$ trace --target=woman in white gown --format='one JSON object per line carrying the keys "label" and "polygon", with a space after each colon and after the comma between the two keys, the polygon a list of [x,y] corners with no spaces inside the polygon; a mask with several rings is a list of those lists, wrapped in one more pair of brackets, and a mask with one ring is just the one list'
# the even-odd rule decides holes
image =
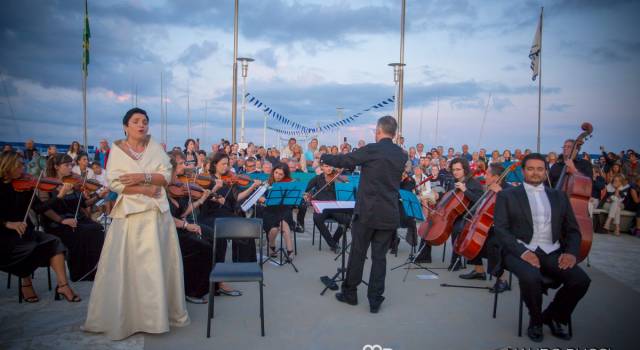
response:
{"label": "woman in white gown", "polygon": [[144,110],[135,108],[128,111],[122,121],[127,139],[114,142],[107,167],[107,176],[111,190],[119,194],[111,212],[112,222],[109,228],[102,251],[89,303],[87,318],[84,327],[84,331],[105,333],[110,339],[117,340],[123,339],[137,332],[156,333],[168,332],[170,326],[186,326],[190,322],[185,303],[182,260],[175,225],[171,216],[166,193],[163,187],[170,180],[171,168],[169,158],[160,145],[152,140],[148,134],[148,116]]}

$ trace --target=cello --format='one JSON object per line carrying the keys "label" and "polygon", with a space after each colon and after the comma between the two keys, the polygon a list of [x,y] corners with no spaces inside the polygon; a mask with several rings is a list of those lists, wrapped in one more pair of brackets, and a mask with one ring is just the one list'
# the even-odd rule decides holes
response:
{"label": "cello", "polygon": [[[458,237],[454,244],[454,251],[458,254],[469,260],[473,259],[479,254],[485,243],[494,221],[494,210],[497,197],[497,193],[488,189],[480,200],[478,200],[479,205],[472,219],[465,224],[464,228]],[[519,166],[520,162],[512,163],[507,169],[506,168],[497,180],[497,183],[501,183],[508,174]]]}
{"label": "cello", "polygon": [[465,196],[463,192],[458,189],[454,189],[445,193],[432,212],[429,219],[425,221],[419,226],[418,231],[419,236],[427,241],[432,246],[443,244],[448,239],[452,232],[454,223],[457,218],[468,210],[470,200]]}
{"label": "cello", "polygon": [[[566,193],[568,197],[581,233],[581,241],[579,254],[576,258],[579,263],[588,256],[591,248],[593,236],[593,226],[591,218],[589,217],[588,206],[592,188],[592,179],[578,172],[568,173],[566,163],[562,169],[561,175],[554,189],[560,190]],[[584,142],[593,132],[593,127],[589,122],[585,122],[580,126],[583,131],[576,139],[570,155],[570,159],[575,159],[578,154],[581,146]]]}

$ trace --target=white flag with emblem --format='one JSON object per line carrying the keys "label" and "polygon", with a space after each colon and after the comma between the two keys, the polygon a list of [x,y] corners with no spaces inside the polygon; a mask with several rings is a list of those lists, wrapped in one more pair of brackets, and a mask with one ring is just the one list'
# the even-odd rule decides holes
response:
{"label": "white flag with emblem", "polygon": [[535,34],[532,46],[530,50],[529,57],[532,60],[530,65],[532,72],[532,79],[534,82],[539,74],[540,66],[540,60],[542,33],[542,10],[541,12],[537,28]]}

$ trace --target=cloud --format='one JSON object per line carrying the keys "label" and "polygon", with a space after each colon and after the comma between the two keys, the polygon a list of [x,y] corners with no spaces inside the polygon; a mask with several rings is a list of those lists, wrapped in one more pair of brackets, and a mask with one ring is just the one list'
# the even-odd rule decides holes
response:
{"label": "cloud", "polygon": [[259,50],[255,53],[256,60],[257,59],[263,64],[267,66],[267,67],[274,68],[277,66],[277,58],[275,54],[275,50],[271,48],[267,48]]}
{"label": "cloud", "polygon": [[573,106],[569,104],[561,104],[553,103],[544,109],[547,111],[564,113],[562,112],[564,112],[568,110],[568,109]]}
{"label": "cloud", "polygon": [[218,44],[207,40],[206,40],[199,44],[193,44],[183,51],[177,61],[181,64],[186,66],[190,66],[195,65],[204,60],[208,58],[218,50]]}

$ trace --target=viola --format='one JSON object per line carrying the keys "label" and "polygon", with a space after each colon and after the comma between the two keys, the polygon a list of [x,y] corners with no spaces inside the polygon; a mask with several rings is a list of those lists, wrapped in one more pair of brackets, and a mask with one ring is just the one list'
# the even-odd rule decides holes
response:
{"label": "viola", "polygon": [[[489,235],[489,231],[493,225],[494,221],[494,210],[497,197],[497,193],[491,190],[487,190],[478,202],[479,204],[472,219],[466,223],[462,231],[454,244],[454,251],[469,260],[473,259],[479,254],[485,243]],[[501,183],[508,174],[516,169],[521,163],[517,162],[505,169],[496,182]]]}
{"label": "viola", "polygon": [[40,191],[50,192],[56,189],[63,184],[62,182],[55,178],[46,177],[42,177],[38,184],[38,178],[32,175],[25,173],[23,173],[20,178],[12,180],[11,184],[14,190],[18,192],[28,191],[33,190],[37,187]]}
{"label": "viola", "polygon": [[[568,173],[565,165],[562,170],[561,175],[555,187],[558,190],[564,191],[568,197],[576,218],[581,234],[581,242],[579,255],[576,260],[580,262],[588,256],[592,244],[593,234],[593,225],[588,213],[588,204],[591,196],[592,184],[592,179],[579,173]],[[590,123],[586,122],[581,125],[582,132],[576,139],[569,159],[575,159],[579,152],[580,148],[584,141],[590,137],[593,131],[593,127]]]}

